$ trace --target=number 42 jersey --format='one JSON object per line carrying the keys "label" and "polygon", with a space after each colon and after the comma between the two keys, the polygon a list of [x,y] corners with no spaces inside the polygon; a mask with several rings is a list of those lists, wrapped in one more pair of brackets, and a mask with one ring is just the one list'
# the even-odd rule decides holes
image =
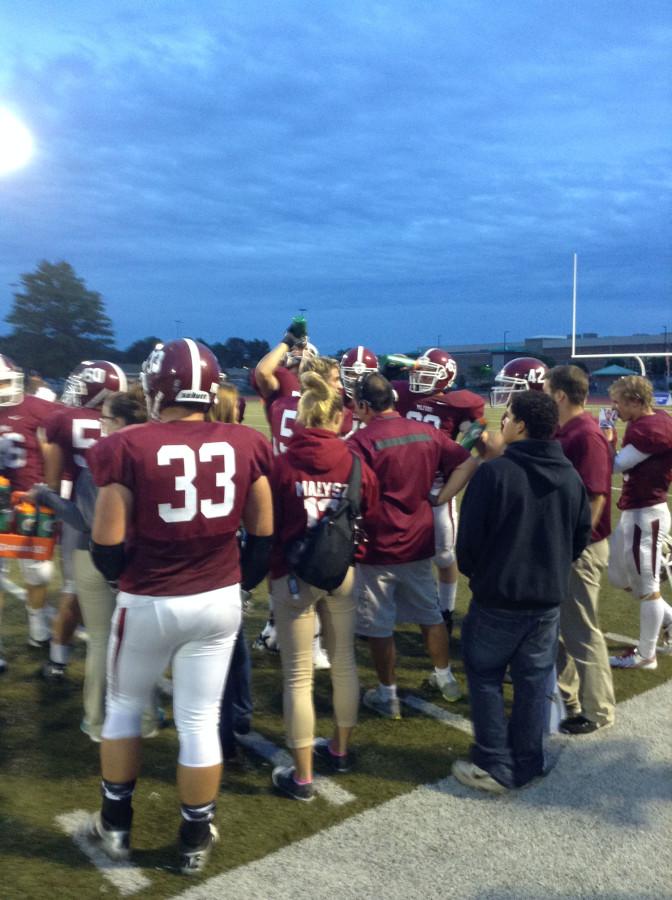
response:
{"label": "number 42 jersey", "polygon": [[178,421],[130,426],[100,440],[89,452],[87,458],[96,484],[100,487],[115,483],[125,486],[134,497],[126,543],[127,565],[119,580],[120,589],[130,593],[151,596],[184,596],[213,590],[240,582],[239,553],[236,535],[251,485],[260,477],[269,475],[272,463],[271,449],[267,440],[253,429],[241,425],[193,421]]}

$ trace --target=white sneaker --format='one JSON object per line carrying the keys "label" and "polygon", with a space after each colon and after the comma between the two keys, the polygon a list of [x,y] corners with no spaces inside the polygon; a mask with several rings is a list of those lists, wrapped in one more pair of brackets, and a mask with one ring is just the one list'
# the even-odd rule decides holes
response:
{"label": "white sneaker", "polygon": [[268,620],[264,627],[252,645],[253,649],[262,651],[279,652],[279,647],[277,637],[277,631],[272,621]]}
{"label": "white sneaker", "polygon": [[462,697],[462,691],[454,675],[449,671],[447,675],[440,677],[435,671],[430,675],[429,680],[430,686],[436,688],[441,692],[443,699],[449,702],[454,702],[458,700]]}
{"label": "white sneaker", "polygon": [[326,670],[330,669],[330,662],[327,653],[322,647],[319,638],[314,638],[313,645],[313,664],[315,670]]}
{"label": "white sneaker", "polygon": [[363,705],[376,712],[383,717],[395,720],[401,720],[400,703],[398,697],[389,698],[383,697],[379,687],[366,690],[362,699]]}
{"label": "white sneaker", "polygon": [[643,658],[640,654],[638,648],[634,647],[619,655],[609,657],[609,663],[612,668],[655,670],[657,667],[657,660],[655,655],[650,658]]}
{"label": "white sneaker", "polygon": [[466,786],[495,794],[500,794],[507,793],[509,789],[505,786],[497,781],[487,772],[468,760],[458,760],[453,763],[451,771],[453,775],[458,781]]}

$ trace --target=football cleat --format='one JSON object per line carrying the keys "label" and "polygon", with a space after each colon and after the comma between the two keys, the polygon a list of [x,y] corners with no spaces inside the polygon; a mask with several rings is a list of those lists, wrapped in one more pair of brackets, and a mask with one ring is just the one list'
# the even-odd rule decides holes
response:
{"label": "football cleat", "polygon": [[206,866],[213,847],[219,840],[219,834],[217,829],[211,822],[209,826],[210,831],[206,840],[203,844],[197,847],[191,847],[180,840],[178,841],[179,867],[181,873],[185,875],[193,875],[198,874],[203,871]]}
{"label": "football cleat", "polygon": [[657,668],[657,660],[655,656],[648,658],[643,658],[640,654],[638,648],[634,647],[619,655],[608,657],[611,668],[654,670]]}
{"label": "football cleat", "polygon": [[87,827],[86,836],[93,844],[98,846],[111,859],[118,861],[124,861],[130,858],[130,830],[114,829],[107,827],[103,820],[100,812],[96,812],[91,817]]}

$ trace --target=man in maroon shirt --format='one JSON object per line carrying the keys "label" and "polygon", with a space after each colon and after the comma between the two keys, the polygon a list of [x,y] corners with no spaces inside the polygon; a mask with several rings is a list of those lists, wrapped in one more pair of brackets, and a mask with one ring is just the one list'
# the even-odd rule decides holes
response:
{"label": "man in maroon shirt", "polygon": [[[623,473],[623,487],[618,506],[623,512],[612,538],[608,575],[614,585],[631,591],[640,601],[640,637],[638,646],[610,659],[612,667],[650,669],[657,668],[656,645],[661,626],[669,631],[672,627],[672,608],[663,599],[660,592],[660,568],[663,539],[670,529],[670,512],[667,503],[668,490],[672,479],[672,417],[663,411],[653,409],[653,388],[648,380],[640,376],[628,376],[618,380],[610,388],[612,406],[627,424],[621,450],[614,458],[614,471]],[[609,429],[608,439],[613,430]]]}
{"label": "man in maroon shirt", "polygon": [[571,734],[586,734],[614,723],[615,699],[607,646],[599,625],[598,606],[601,579],[609,557],[608,538],[611,532],[611,452],[597,422],[584,408],[589,386],[587,374],[576,365],[556,366],[547,373],[543,390],[552,397],[558,407],[559,427],[556,436],[565,454],[581,477],[590,501],[592,529],[591,542],[572,566],[570,578],[570,595],[560,607],[560,639],[558,665],[559,672],[558,683],[569,715],[560,724],[561,732]]}
{"label": "man in maroon shirt", "polygon": [[354,395],[357,416],[366,425],[349,439],[350,445],[376,473],[380,487],[380,503],[372,515],[365,517],[364,524],[368,539],[357,565],[355,594],[358,605],[357,633],[367,637],[379,681],[378,687],[365,692],[363,703],[388,718],[400,719],[399,701],[396,694],[394,628],[396,623],[411,622],[420,625],[434,669],[429,682],[439,689],[447,701],[459,699],[461,691],[450,669],[448,635],[443,623],[431,561],[434,554],[434,530],[430,493],[437,470],[447,479],[440,498],[445,502],[461,490],[476,469],[476,463],[465,450],[433,426],[401,417],[394,409],[394,394],[391,384],[379,373],[367,373],[356,383]]}
{"label": "man in maroon shirt", "polygon": [[[55,408],[53,403],[24,393],[24,376],[22,370],[6,356],[0,355],[0,434],[4,439],[5,448],[1,474],[9,479],[12,491],[28,491],[35,482],[43,481],[43,453],[44,429]],[[44,609],[46,601],[46,592],[53,570],[52,561],[18,560],[26,586],[29,633],[29,645],[38,647],[49,640],[50,632]]]}

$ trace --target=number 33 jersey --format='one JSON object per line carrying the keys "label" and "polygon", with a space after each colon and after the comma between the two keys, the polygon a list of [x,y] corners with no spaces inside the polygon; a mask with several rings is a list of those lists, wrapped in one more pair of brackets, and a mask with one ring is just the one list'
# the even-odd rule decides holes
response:
{"label": "number 33 jersey", "polygon": [[212,590],[240,582],[239,553],[236,535],[251,485],[260,477],[269,475],[272,463],[271,445],[259,432],[242,425],[191,421],[133,425],[99,441],[89,452],[87,458],[96,484],[100,487],[115,483],[125,486],[133,494],[133,505],[126,541],[127,565],[119,581],[120,588],[126,592],[151,596],[184,596]]}

